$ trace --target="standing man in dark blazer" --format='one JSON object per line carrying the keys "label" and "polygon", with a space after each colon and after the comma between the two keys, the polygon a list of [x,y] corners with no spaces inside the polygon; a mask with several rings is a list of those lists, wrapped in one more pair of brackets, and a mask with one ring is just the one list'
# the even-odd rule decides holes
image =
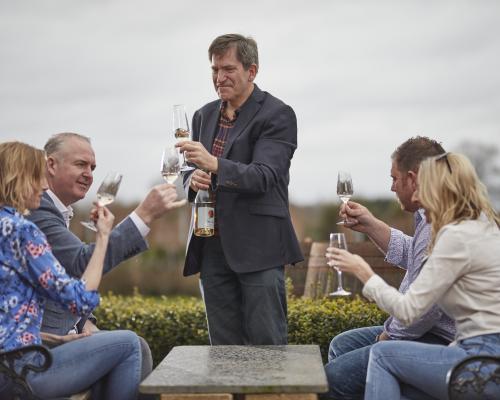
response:
{"label": "standing man in dark blazer", "polygon": [[189,201],[193,201],[199,189],[208,189],[210,184],[216,195],[216,234],[208,238],[195,237],[191,226],[184,270],[186,276],[200,272],[200,281],[206,308],[211,344],[287,344],[287,309],[283,266],[301,261],[303,257],[290,219],[288,198],[289,170],[292,157],[297,146],[297,129],[295,113],[292,108],[270,94],[259,89],[254,82],[259,67],[257,45],[253,39],[236,34],[218,36],[209,47],[213,83],[219,99],[204,106],[194,114],[192,126],[193,141],[182,142],[178,145],[189,161],[198,168],[183,175]]}

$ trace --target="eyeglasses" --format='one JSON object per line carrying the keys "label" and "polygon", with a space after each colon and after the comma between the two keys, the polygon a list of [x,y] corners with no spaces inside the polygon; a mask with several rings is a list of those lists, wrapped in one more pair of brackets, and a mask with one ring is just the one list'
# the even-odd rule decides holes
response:
{"label": "eyeglasses", "polygon": [[435,159],[436,162],[443,159],[446,161],[446,164],[451,175],[452,171],[452,169],[448,159],[448,152],[446,152],[442,154],[437,156]]}

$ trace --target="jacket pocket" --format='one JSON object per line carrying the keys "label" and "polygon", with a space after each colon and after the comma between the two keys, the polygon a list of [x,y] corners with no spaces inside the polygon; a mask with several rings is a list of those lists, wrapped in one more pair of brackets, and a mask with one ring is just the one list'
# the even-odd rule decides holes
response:
{"label": "jacket pocket", "polygon": [[249,214],[272,216],[282,218],[286,218],[288,215],[288,209],[284,207],[278,205],[264,204],[252,204],[248,206]]}

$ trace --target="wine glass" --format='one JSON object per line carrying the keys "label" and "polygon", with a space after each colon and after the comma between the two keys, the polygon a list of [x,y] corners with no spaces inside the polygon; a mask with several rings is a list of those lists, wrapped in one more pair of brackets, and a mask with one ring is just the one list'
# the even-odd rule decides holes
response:
{"label": "wine glass", "polygon": [[[122,179],[122,174],[115,172],[108,172],[98,189],[97,194],[97,202],[100,207],[102,207],[112,203],[114,201]],[[94,221],[83,221],[80,223],[87,228],[96,232],[97,230]]]}
{"label": "wine glass", "polygon": [[[337,189],[337,193],[343,203],[346,204],[353,195],[353,185],[351,175],[349,172],[343,171],[338,172]],[[337,222],[337,225],[345,225],[348,221],[347,216],[344,220]]]}
{"label": "wine glass", "polygon": [[[190,139],[190,132],[187,114],[185,108],[184,104],[178,104],[173,106],[173,125],[174,135],[177,141],[185,141]],[[183,154],[183,162],[181,166],[180,171],[187,171],[195,169],[186,163],[185,157]]]}
{"label": "wine glass", "polygon": [[[338,286],[336,291],[329,293],[329,296],[348,296],[352,293],[343,289],[342,282],[342,271],[335,267],[334,261],[328,261],[328,265],[331,267],[334,267],[337,272],[338,282]],[[347,250],[347,245],[344,233],[330,233],[330,241],[329,246],[337,248]]]}
{"label": "wine glass", "polygon": [[163,151],[161,165],[161,174],[164,179],[167,183],[172,184],[175,182],[179,175],[181,168],[179,153],[177,148],[173,146],[168,146]]}

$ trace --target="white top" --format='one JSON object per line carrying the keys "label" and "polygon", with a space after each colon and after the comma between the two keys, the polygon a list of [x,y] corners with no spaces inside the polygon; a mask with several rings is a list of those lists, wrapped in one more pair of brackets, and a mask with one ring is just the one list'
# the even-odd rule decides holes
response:
{"label": "white top", "polygon": [[57,195],[50,190],[48,188],[47,193],[54,203],[54,204],[63,217],[67,227],[69,228],[70,220],[72,219],[73,215],[73,208],[70,206],[66,207],[57,196]]}
{"label": "white top", "polygon": [[410,325],[414,320],[424,313],[435,303],[447,314],[456,321],[457,330],[456,339],[460,340],[474,336],[500,332],[500,231],[495,223],[489,221],[483,213],[477,220],[470,220],[444,226],[438,233],[434,248],[422,270],[407,292],[403,294],[387,284],[377,275],[372,276],[366,283],[362,293],[368,298],[377,302],[380,307],[397,318],[406,325]]}

